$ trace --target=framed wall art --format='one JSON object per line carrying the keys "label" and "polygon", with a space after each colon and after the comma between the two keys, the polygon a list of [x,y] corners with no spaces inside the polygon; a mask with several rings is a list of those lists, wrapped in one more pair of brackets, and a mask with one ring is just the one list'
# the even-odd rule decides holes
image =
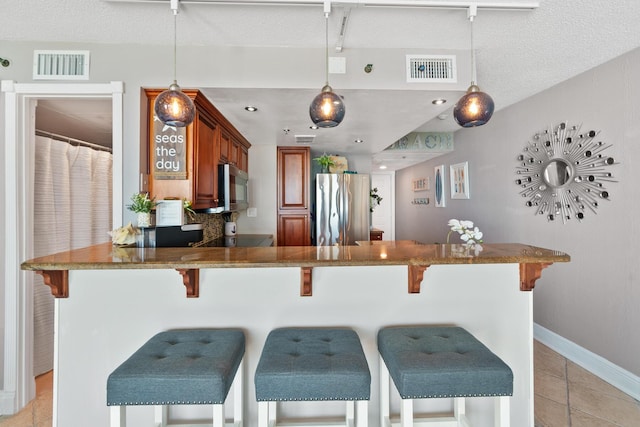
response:
{"label": "framed wall art", "polygon": [[445,165],[439,165],[434,168],[435,196],[435,207],[446,207],[445,198]]}
{"label": "framed wall art", "polygon": [[468,162],[455,164],[450,166],[450,174],[451,196],[452,199],[470,199],[469,185]]}
{"label": "framed wall art", "polygon": [[431,190],[430,189],[430,179],[427,177],[423,178],[420,178],[412,180],[412,184],[413,190],[414,192]]}

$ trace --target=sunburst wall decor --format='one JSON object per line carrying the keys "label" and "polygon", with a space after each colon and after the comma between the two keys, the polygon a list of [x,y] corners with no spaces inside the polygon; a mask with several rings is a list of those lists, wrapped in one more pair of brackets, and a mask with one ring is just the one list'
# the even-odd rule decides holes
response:
{"label": "sunburst wall decor", "polygon": [[588,210],[595,214],[601,200],[609,200],[610,194],[604,184],[615,181],[609,169],[616,162],[604,152],[611,147],[598,140],[599,131],[590,130],[584,132],[580,131],[581,126],[571,126],[564,122],[535,134],[517,158],[519,164],[516,170],[517,178],[514,182],[523,189],[519,192],[526,201],[526,206],[535,208],[535,214],[545,215],[548,221],[554,221],[561,218],[564,224],[573,218],[583,220]]}

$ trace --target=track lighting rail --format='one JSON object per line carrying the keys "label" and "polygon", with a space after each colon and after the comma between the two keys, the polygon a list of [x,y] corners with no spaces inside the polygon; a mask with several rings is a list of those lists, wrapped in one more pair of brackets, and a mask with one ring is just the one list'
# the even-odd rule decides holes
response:
{"label": "track lighting rail", "polygon": [[[531,10],[539,7],[539,1],[498,1],[500,0],[486,1],[479,0],[473,1],[416,0],[411,1],[377,0],[332,0],[331,4],[335,6],[354,7],[376,7],[399,8],[429,8],[452,9],[468,9],[474,5],[479,9],[504,10]],[[325,0],[181,0],[181,4],[257,5],[278,6],[324,6]],[[108,2],[141,3],[166,3],[168,0],[102,0]]]}

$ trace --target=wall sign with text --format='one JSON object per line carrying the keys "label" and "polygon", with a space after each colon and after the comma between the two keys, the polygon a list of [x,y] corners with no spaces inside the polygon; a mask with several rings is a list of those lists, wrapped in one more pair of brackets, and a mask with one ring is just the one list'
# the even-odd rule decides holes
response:
{"label": "wall sign with text", "polygon": [[186,127],[172,127],[161,122],[154,114],[152,154],[152,170],[155,179],[187,179],[186,151],[187,151],[186,133],[187,133]]}

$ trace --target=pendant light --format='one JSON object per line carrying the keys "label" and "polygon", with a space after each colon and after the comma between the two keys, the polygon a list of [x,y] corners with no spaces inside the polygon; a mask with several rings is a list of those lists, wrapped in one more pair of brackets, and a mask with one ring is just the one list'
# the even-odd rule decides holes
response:
{"label": "pendant light", "polygon": [[326,79],[325,86],[321,89],[321,93],[314,98],[310,106],[309,111],[312,122],[319,127],[326,128],[335,127],[339,125],[344,118],[345,112],[345,106],[340,96],[335,93],[329,84],[329,78],[328,27],[328,21],[330,9],[330,2],[325,2],[325,34],[326,38],[325,43]]}
{"label": "pendant light", "polygon": [[195,115],[195,106],[192,100],[185,94],[181,90],[176,80],[177,24],[178,4],[180,0],[171,0],[171,6],[174,16],[174,80],[168,89],[159,94],[156,99],[154,109],[157,117],[164,123],[169,126],[180,127],[188,126],[194,119]]}
{"label": "pendant light", "polygon": [[467,92],[457,103],[454,108],[454,117],[457,123],[463,127],[472,127],[484,125],[489,121],[494,111],[494,103],[491,97],[487,94],[481,91],[476,84],[476,66],[475,53],[473,39],[473,20],[477,13],[477,6],[473,5],[469,7],[468,17],[470,22],[471,34],[471,51],[472,73],[472,80]]}

